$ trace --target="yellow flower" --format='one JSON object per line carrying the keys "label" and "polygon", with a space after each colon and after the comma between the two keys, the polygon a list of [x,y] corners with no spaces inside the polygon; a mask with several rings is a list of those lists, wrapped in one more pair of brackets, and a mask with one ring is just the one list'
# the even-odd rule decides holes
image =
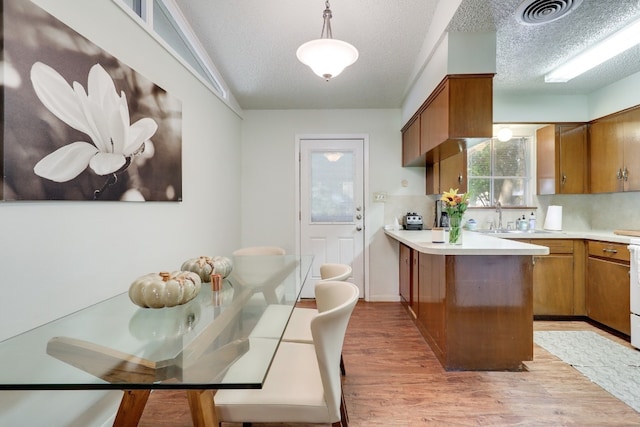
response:
{"label": "yellow flower", "polygon": [[444,207],[449,215],[462,215],[466,211],[468,203],[469,193],[457,194],[458,189],[451,189],[447,192],[444,192],[440,200],[444,203]]}

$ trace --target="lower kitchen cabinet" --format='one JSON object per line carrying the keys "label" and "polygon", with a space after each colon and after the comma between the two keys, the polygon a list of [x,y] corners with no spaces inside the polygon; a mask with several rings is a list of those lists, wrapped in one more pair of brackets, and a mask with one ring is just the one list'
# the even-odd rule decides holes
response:
{"label": "lower kitchen cabinet", "polygon": [[419,312],[418,289],[419,278],[418,271],[418,252],[404,244],[400,244],[399,262],[399,292],[403,302],[407,304],[414,317],[417,317]]}
{"label": "lower kitchen cabinet", "polygon": [[550,255],[538,256],[533,257],[534,266],[533,273],[533,310],[534,316],[572,316],[585,314],[585,298],[584,281],[585,257],[584,244],[582,240],[564,239],[539,239],[523,240],[519,239],[520,241],[548,247]]}
{"label": "lower kitchen cabinet", "polygon": [[588,246],[587,281],[586,293],[587,313],[588,317],[625,334],[630,335],[630,296],[629,273],[629,262],[630,256],[627,247],[623,244],[589,241]]}
{"label": "lower kitchen cabinet", "polygon": [[411,258],[412,262],[411,269],[411,297],[410,308],[414,315],[414,317],[418,317],[420,315],[419,310],[419,252],[415,250],[411,250]]}
{"label": "lower kitchen cabinet", "polygon": [[419,253],[419,312],[416,323],[419,329],[446,370],[522,370],[522,362],[533,358],[532,286],[531,256],[478,255],[460,256]]}
{"label": "lower kitchen cabinet", "polygon": [[411,257],[412,249],[404,244],[399,244],[399,255],[400,259],[399,268],[399,290],[400,296],[407,304],[411,304]]}
{"label": "lower kitchen cabinet", "polygon": [[418,307],[419,312],[418,319],[419,325],[424,329],[432,340],[436,347],[433,351],[442,356],[446,351],[445,330],[445,256],[438,256],[418,253],[418,267],[419,285],[418,296],[419,300]]}

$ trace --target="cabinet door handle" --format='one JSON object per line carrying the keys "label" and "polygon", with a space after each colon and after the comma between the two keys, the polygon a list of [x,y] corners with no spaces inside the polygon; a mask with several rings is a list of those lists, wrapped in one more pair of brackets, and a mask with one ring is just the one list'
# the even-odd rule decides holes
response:
{"label": "cabinet door handle", "polygon": [[618,180],[622,180],[623,175],[622,171],[621,167],[620,170],[619,168],[616,174],[616,179]]}
{"label": "cabinet door handle", "polygon": [[462,184],[463,180],[463,178],[462,174],[459,174],[458,179],[458,183],[461,184]]}
{"label": "cabinet door handle", "polygon": [[625,166],[622,172],[622,177],[625,182],[629,181],[628,180],[628,170]]}
{"label": "cabinet door handle", "polygon": [[615,254],[618,252],[616,249],[604,248],[602,251],[606,253],[610,253]]}
{"label": "cabinet door handle", "polygon": [[566,182],[567,178],[567,177],[564,173],[562,176],[562,179],[561,182],[563,186]]}

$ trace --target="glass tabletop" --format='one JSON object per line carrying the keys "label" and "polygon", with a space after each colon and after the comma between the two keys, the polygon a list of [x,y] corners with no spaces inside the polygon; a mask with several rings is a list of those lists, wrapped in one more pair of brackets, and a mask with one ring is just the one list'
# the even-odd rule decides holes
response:
{"label": "glass tabletop", "polygon": [[161,309],[141,308],[133,303],[126,292],[4,341],[0,343],[0,389],[11,390],[64,389],[121,389],[176,388],[185,389],[260,388],[262,384],[312,263],[312,256],[271,255],[234,257],[232,273],[224,280],[220,291],[213,291],[210,283],[203,283],[198,296],[186,304]]}

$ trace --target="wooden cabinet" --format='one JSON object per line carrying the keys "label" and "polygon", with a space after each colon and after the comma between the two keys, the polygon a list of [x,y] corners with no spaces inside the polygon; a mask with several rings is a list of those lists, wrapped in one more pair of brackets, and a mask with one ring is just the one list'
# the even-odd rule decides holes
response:
{"label": "wooden cabinet", "polygon": [[586,291],[587,313],[588,317],[625,334],[630,335],[630,302],[629,263],[630,255],[627,247],[623,244],[589,241],[588,246],[587,281]]}
{"label": "wooden cabinet", "polygon": [[402,166],[423,166],[424,162],[420,165],[419,160],[421,155],[420,144],[420,120],[414,120],[405,131],[402,135]]}
{"label": "wooden cabinet", "polygon": [[538,194],[544,195],[551,194],[580,194],[587,193],[588,187],[588,128],[586,123],[578,124],[560,124],[547,126],[536,131],[537,175],[537,186]]}
{"label": "wooden cabinet", "polygon": [[418,252],[404,244],[400,243],[399,258],[400,262],[399,267],[399,293],[404,303],[408,306],[414,317],[417,317],[419,312],[418,289],[419,279]]}
{"label": "wooden cabinet", "polygon": [[432,164],[427,164],[426,169],[426,195],[442,194],[442,192],[457,188],[459,193],[467,192],[467,154],[465,149],[464,151]]}
{"label": "wooden cabinet", "polygon": [[440,85],[432,95],[432,99],[420,115],[421,129],[420,135],[421,147],[421,152],[426,153],[434,149],[441,143],[445,141],[449,138],[449,132],[448,128],[449,122],[449,108],[450,104],[449,95],[449,84],[446,80],[444,85]]}
{"label": "wooden cabinet", "polygon": [[534,256],[533,287],[534,315],[574,315],[574,289],[575,285],[574,276],[574,245],[573,240],[545,240],[537,239],[531,243],[548,247],[550,252],[548,256]]}
{"label": "wooden cabinet", "polygon": [[554,317],[561,316],[577,316],[586,314],[585,303],[585,262],[586,256],[583,240],[575,239],[515,239],[519,241],[549,247],[549,255],[533,256],[533,314],[538,317],[550,316]]}
{"label": "wooden cabinet", "polygon": [[623,180],[624,191],[640,191],[640,108],[636,108],[623,113],[624,154],[623,175]]}
{"label": "wooden cabinet", "polygon": [[418,293],[419,303],[419,309],[418,322],[424,332],[431,340],[432,348],[436,354],[442,356],[446,352],[445,329],[445,257],[418,253],[419,275],[419,289]]}
{"label": "wooden cabinet", "polygon": [[412,265],[411,252],[412,252],[411,248],[401,243],[399,246],[399,292],[401,297],[407,304],[411,304],[411,269]]}
{"label": "wooden cabinet", "polygon": [[439,163],[439,170],[440,174],[439,181],[439,190],[437,194],[457,188],[459,193],[463,193],[467,191],[467,161],[466,150],[465,150],[457,154],[443,159]]}
{"label": "wooden cabinet", "polygon": [[640,191],[640,106],[595,121],[591,123],[589,136],[590,140],[589,148],[590,168],[590,193],[633,191]]}
{"label": "wooden cabinet", "polygon": [[[434,163],[459,152],[466,147],[467,142],[482,140],[492,137],[493,109],[493,74],[480,74],[476,75],[447,75],[403,128],[403,166],[421,166]],[[415,134],[419,134],[419,153],[415,149]]]}
{"label": "wooden cabinet", "polygon": [[420,315],[419,308],[419,252],[415,250],[411,250],[411,258],[412,262],[411,269],[411,299],[410,306],[412,313],[413,311],[414,319]]}
{"label": "wooden cabinet", "polygon": [[518,370],[522,368],[522,362],[533,358],[532,272],[530,256],[511,256],[437,255],[419,253],[419,315],[416,322],[421,332],[446,370]]}

